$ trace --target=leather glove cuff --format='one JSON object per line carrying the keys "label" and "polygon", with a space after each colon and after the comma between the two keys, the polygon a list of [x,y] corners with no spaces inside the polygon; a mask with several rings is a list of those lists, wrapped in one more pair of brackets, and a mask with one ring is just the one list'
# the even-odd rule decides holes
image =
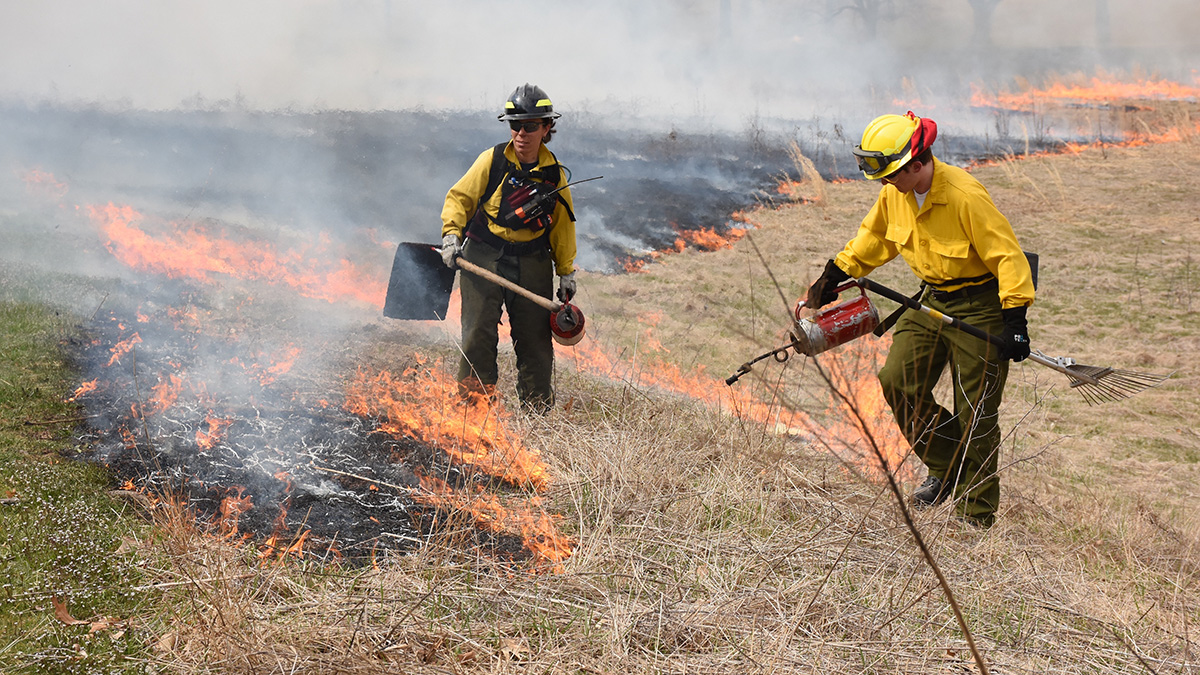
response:
{"label": "leather glove cuff", "polygon": [[1006,329],[1023,334],[1027,334],[1028,330],[1027,321],[1027,306],[1002,309],[1001,312]]}
{"label": "leather glove cuff", "polygon": [[851,276],[838,267],[835,261],[831,259],[827,262],[823,276],[827,278],[831,287],[834,287],[850,279]]}

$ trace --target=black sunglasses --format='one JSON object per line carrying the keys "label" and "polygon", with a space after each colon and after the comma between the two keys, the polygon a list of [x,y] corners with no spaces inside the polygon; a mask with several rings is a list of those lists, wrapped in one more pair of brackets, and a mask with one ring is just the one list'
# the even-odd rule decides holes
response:
{"label": "black sunglasses", "polygon": [[545,120],[520,121],[516,120],[510,120],[509,123],[511,131],[519,131],[523,130],[528,133],[532,133],[537,131],[545,125]]}

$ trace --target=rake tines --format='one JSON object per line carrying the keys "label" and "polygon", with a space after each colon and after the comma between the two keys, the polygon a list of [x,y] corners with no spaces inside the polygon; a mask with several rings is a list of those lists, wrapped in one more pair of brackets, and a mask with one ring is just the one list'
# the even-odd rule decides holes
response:
{"label": "rake tines", "polygon": [[1030,356],[1031,360],[1059,371],[1068,376],[1072,388],[1078,390],[1090,406],[1121,400],[1157,385],[1168,378],[1169,374],[1161,375],[1125,370],[1116,370],[1110,367],[1094,366],[1079,364],[1069,357],[1049,357],[1035,350]]}

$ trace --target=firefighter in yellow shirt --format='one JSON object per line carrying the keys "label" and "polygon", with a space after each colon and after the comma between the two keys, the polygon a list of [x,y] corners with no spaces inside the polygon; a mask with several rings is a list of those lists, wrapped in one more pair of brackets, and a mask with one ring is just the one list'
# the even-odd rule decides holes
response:
{"label": "firefighter in yellow shirt", "polygon": [[[446,265],[455,269],[458,255],[543,297],[551,296],[555,273],[559,278],[558,299],[567,303],[576,293],[574,262],[576,254],[575,220],[566,170],[546,146],[555,132],[557,114],[547,94],[538,87],[526,83],[513,91],[498,119],[510,123],[511,139],[481,153],[464,176],[447,193],[442,212],[442,256]],[[473,392],[492,397],[497,379],[498,328],[502,311],[507,309],[518,372],[516,387],[522,408],[543,413],[553,405],[553,349],[549,310],[520,295],[469,273],[460,275],[462,308],[462,353],[458,375],[461,393]],[[541,199],[560,187],[547,208]]]}
{"label": "firefighter in yellow shirt", "polygon": [[[815,309],[838,299],[832,289],[850,278],[860,278],[900,255],[923,283],[923,304],[1004,338],[1002,349],[949,327],[941,321],[915,310],[905,310],[895,325],[893,343],[879,377],[884,394],[903,433],[928,469],[928,476],[911,497],[916,506],[933,506],[953,496],[957,515],[984,527],[993,524],[999,500],[998,454],[1001,438],[997,414],[1008,372],[1008,361],[1021,361],[1030,354],[1026,311],[1035,298],[1030,262],[1021,249],[1010,223],[997,209],[985,188],[971,175],[934,157],[931,150],[937,131],[936,123],[909,112],[905,115],[882,115],[868,125],[854,153],[864,177],[883,182],[878,198],[854,236],[807,291],[806,306]],[[952,370],[954,394],[953,413],[934,401],[933,389],[948,364]]]}

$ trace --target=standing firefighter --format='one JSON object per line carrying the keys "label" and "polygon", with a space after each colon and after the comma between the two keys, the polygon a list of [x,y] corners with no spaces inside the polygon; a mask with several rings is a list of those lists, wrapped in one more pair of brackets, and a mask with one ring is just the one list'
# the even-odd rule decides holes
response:
{"label": "standing firefighter", "polygon": [[[511,139],[481,153],[464,176],[448,191],[442,212],[442,256],[446,265],[455,269],[457,255],[544,297],[551,296],[555,272],[559,278],[558,299],[566,303],[577,292],[573,263],[576,253],[575,221],[569,189],[563,189],[548,200],[544,196],[567,184],[568,174],[545,144],[551,140],[558,116],[546,92],[526,83],[512,92],[499,119],[510,123]],[[518,369],[517,390],[521,406],[541,413],[553,406],[553,350],[549,310],[522,296],[472,274],[464,274],[459,276],[462,302],[462,354],[458,374],[460,393],[477,393],[492,397],[497,379],[498,326],[503,308],[507,309]]]}
{"label": "standing firefighter", "polygon": [[[929,315],[909,309],[896,322],[893,344],[879,376],[884,394],[901,429],[928,470],[928,476],[911,497],[916,506],[933,506],[954,495],[957,515],[983,527],[993,524],[999,500],[998,454],[1001,438],[997,413],[1008,373],[1008,360],[1021,361],[1030,354],[1026,312],[1035,297],[1031,269],[1008,220],[998,211],[985,188],[968,172],[935,159],[930,149],[936,137],[936,123],[909,112],[905,115],[881,115],[868,125],[854,154],[865,178],[883,181],[878,198],[854,236],[807,291],[806,306],[815,309],[837,300],[833,288],[852,277],[861,278],[900,254],[923,283],[923,304],[1004,338],[1003,348],[951,328]],[[951,368],[954,397],[953,414],[934,401],[933,389],[948,363]]]}

